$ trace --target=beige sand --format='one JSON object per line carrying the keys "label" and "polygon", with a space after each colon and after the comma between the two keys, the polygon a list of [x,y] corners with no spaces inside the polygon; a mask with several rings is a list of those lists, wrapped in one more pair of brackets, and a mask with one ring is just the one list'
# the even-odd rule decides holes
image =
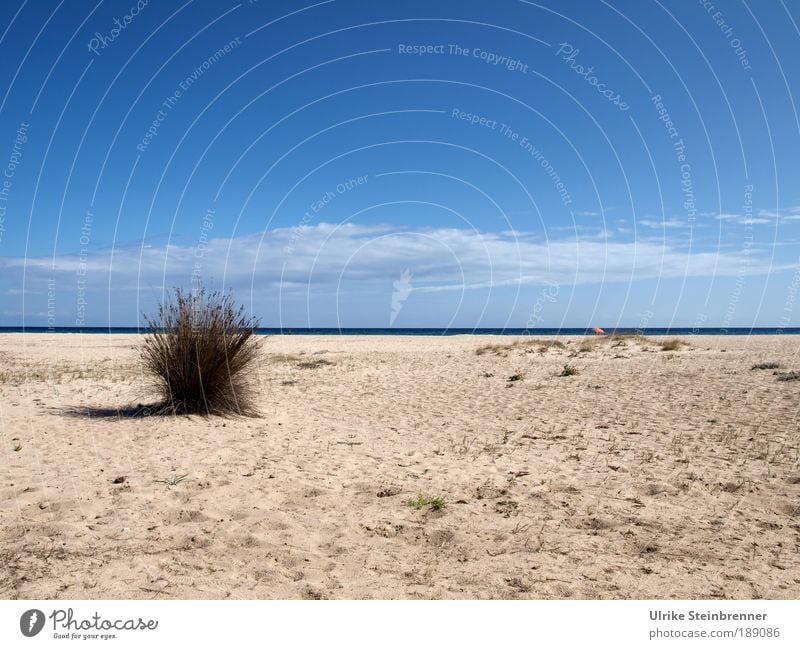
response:
{"label": "beige sand", "polygon": [[[260,371],[262,419],[145,418],[123,419],[68,415],[68,407],[116,407],[149,400],[146,386],[136,369],[135,336],[75,335],[1,335],[0,340],[0,444],[3,466],[0,487],[0,598],[800,598],[800,381],[780,382],[771,370],[750,370],[755,362],[773,361],[800,370],[800,337],[689,337],[692,347],[671,353],[650,342],[604,340],[579,353],[582,338],[562,338],[564,350],[533,342],[476,355],[479,346],[515,339],[479,337],[272,337],[265,340]],[[445,498],[441,512],[407,504],[420,494]],[[577,376],[558,376],[566,362],[578,368]],[[187,473],[174,487],[160,482]]]}

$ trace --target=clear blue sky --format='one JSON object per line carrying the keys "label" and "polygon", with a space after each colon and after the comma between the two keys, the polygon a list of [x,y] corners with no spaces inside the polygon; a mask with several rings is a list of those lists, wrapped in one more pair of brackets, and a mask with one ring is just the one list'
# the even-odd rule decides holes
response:
{"label": "clear blue sky", "polygon": [[800,326],[800,182],[800,68],[800,6],[793,2],[673,1],[487,2],[226,2],[5,1],[0,19],[0,174],[0,325],[131,326],[171,288],[201,280],[208,287],[230,289],[267,326],[723,326]]}

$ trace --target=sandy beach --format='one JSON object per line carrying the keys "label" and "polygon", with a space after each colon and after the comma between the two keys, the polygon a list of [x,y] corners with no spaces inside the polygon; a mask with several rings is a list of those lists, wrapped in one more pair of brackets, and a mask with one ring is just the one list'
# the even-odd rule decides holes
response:
{"label": "sandy beach", "polygon": [[[118,417],[113,410],[153,399],[137,368],[136,335],[6,334],[0,336],[0,438],[4,468],[0,492],[0,598],[401,598],[800,598],[800,381],[781,381],[781,372],[800,369],[800,336],[682,337],[689,345],[665,352],[659,338],[370,337],[283,336],[265,338],[258,366],[260,418]],[[777,369],[750,369],[768,361],[783,366]]]}

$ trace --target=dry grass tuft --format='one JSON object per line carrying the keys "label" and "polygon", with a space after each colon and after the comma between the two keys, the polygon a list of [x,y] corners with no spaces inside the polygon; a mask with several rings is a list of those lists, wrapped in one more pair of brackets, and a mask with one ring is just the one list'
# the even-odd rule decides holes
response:
{"label": "dry grass tuft", "polygon": [[259,347],[254,335],[257,321],[245,316],[243,307],[236,308],[231,296],[217,292],[207,293],[203,290],[191,294],[177,288],[173,297],[160,305],[156,317],[145,317],[149,330],[140,353],[145,374],[152,378],[162,399],[154,414],[185,415],[256,415],[253,401],[253,373]]}
{"label": "dry grass tuft", "polygon": [[751,370],[771,370],[780,369],[783,367],[780,363],[774,362],[763,362],[755,364],[751,367]]}
{"label": "dry grass tuft", "polygon": [[490,354],[499,355],[517,346],[517,343],[506,344],[496,343],[490,343],[476,348],[475,353],[477,355],[481,355]]}
{"label": "dry grass tuft", "polygon": [[612,347],[626,347],[630,343],[636,343],[643,345],[652,344],[653,341],[640,334],[614,334],[607,338]]}
{"label": "dry grass tuft", "polygon": [[565,349],[566,345],[562,342],[558,340],[536,340],[531,342],[530,340],[531,344],[535,344],[540,348],[548,349],[552,348],[561,349]]}
{"label": "dry grass tuft", "polygon": [[675,351],[679,350],[683,347],[689,345],[686,342],[676,338],[659,342],[662,351]]}
{"label": "dry grass tuft", "polygon": [[522,339],[507,343],[490,343],[479,347],[475,349],[475,354],[478,355],[492,354],[497,355],[504,355],[508,352],[517,349],[522,349],[527,352],[532,352],[536,347],[536,351],[544,352],[552,348],[559,349],[565,349],[566,347],[564,343],[558,340],[540,339]]}
{"label": "dry grass tuft", "polygon": [[303,360],[298,363],[297,367],[301,369],[316,369],[323,366],[327,366],[334,365],[334,363],[325,359],[317,358],[319,359],[313,359]]}

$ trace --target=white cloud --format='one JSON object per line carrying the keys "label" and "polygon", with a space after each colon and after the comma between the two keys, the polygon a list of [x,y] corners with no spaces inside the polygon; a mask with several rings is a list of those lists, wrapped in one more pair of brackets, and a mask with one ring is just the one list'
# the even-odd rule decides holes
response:
{"label": "white cloud", "polygon": [[162,286],[189,285],[195,262],[199,263],[204,280],[247,289],[252,284],[259,291],[280,288],[283,293],[314,288],[361,287],[365,290],[394,281],[401,270],[408,268],[414,275],[415,289],[430,291],[535,284],[552,281],[564,284],[590,284],[666,277],[736,275],[746,263],[749,273],[768,273],[769,263],[752,255],[746,260],[739,251],[689,251],[660,240],[616,241],[595,237],[574,237],[542,241],[529,233],[489,232],[450,228],[432,228],[413,231],[388,225],[325,224],[287,228],[228,239],[212,239],[201,255],[192,245],[129,246],[96,252],[82,260],[76,255],[0,259],[0,274],[8,287],[20,286],[23,266],[27,269],[28,288],[41,287],[49,276],[74,286],[78,272],[84,272],[88,290],[100,292],[152,290]]}
{"label": "white cloud", "polygon": [[699,216],[706,217],[712,217],[718,220],[730,222],[741,225],[766,224],[773,224],[783,222],[789,222],[798,220],[794,215],[800,215],[800,206],[797,207],[777,209],[760,209],[755,212],[756,216],[746,214],[725,212],[701,212]]}
{"label": "white cloud", "polygon": [[758,211],[757,217],[740,214],[726,213],[720,213],[715,216],[716,219],[740,225],[749,225],[774,224],[778,221],[784,221],[788,219],[777,213],[768,211],[763,209]]}
{"label": "white cloud", "polygon": [[606,207],[601,207],[599,211],[594,210],[590,210],[574,211],[573,214],[579,217],[599,217],[607,215],[617,210],[616,206],[604,206]]}
{"label": "white cloud", "polygon": [[688,223],[685,221],[678,218],[674,218],[672,219],[666,219],[662,220],[652,219],[642,219],[637,222],[642,226],[654,229],[662,229],[666,228],[671,229],[688,227]]}

